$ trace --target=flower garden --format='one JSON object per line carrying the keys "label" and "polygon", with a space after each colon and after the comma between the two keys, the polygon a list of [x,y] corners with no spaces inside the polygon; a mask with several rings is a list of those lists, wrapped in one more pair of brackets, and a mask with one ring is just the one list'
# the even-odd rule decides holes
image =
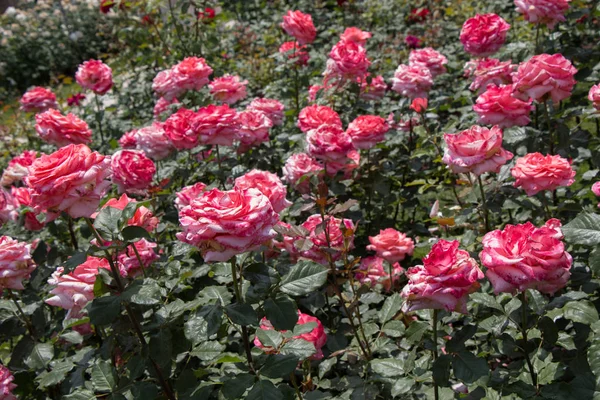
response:
{"label": "flower garden", "polygon": [[599,399],[600,393],[600,5],[597,0],[432,1],[377,0],[255,1],[26,0],[0,14],[0,164],[0,399],[246,399],[259,400],[310,399]]}

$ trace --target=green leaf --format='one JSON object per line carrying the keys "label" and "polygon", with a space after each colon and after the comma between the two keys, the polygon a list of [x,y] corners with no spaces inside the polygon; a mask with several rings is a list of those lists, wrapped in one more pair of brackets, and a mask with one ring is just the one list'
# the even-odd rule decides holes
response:
{"label": "green leaf", "polygon": [[394,293],[394,294],[387,298],[386,299],[381,309],[378,313],[379,321],[383,324],[390,320],[399,312],[401,307],[403,303],[403,299],[398,293]]}
{"label": "green leaf", "polygon": [[106,393],[107,392],[112,392],[116,387],[117,378],[116,377],[116,373],[114,369],[110,363],[106,361],[100,361],[92,367],[91,378],[92,384],[96,392]]}
{"label": "green leaf", "polygon": [[595,336],[593,341],[592,339],[592,343],[587,351],[587,357],[590,368],[594,374],[596,378],[596,384],[599,385],[600,383],[600,340]]}
{"label": "green leaf", "polygon": [[294,296],[300,296],[308,294],[317,290],[326,282],[328,270],[326,267],[311,261],[301,260],[293,266],[289,273],[281,280],[280,290],[285,293]]}
{"label": "green leaf", "polygon": [[171,331],[167,328],[162,328],[156,333],[151,335],[149,343],[149,356],[162,367],[170,366],[171,361],[172,349],[172,344],[173,344]]}
{"label": "green leaf", "polygon": [[256,311],[250,305],[246,304],[238,303],[233,303],[235,304],[230,304],[225,307],[225,312],[232,322],[236,324],[244,326],[249,325],[258,325],[258,317]]}
{"label": "green leaf", "polygon": [[67,400],[95,400],[97,399],[93,392],[91,390],[85,389],[79,389],[68,395],[62,397],[62,399]]}
{"label": "green leaf", "polygon": [[432,369],[433,381],[440,386],[445,387],[449,386],[450,372],[450,368],[452,360],[452,356],[447,354],[442,354],[435,360],[433,364]]}
{"label": "green leaf", "polygon": [[300,324],[296,325],[293,330],[292,335],[293,336],[299,336],[303,334],[311,332],[311,331],[318,326],[316,322],[306,322],[308,323]]}
{"label": "green leaf", "polygon": [[297,307],[294,301],[286,295],[282,294],[278,294],[276,298],[268,298],[264,303],[264,309],[266,317],[272,324],[276,330],[292,330],[298,321]]}
{"label": "green leaf", "polygon": [[452,364],[455,377],[460,380],[466,383],[473,383],[478,379],[488,374],[489,370],[486,360],[484,358],[480,358],[468,351],[465,351],[454,354],[453,357]]}
{"label": "green leaf", "polygon": [[413,321],[408,328],[405,333],[405,337],[410,343],[414,343],[419,342],[422,338],[423,334],[429,329],[429,324],[423,322],[417,321]]}
{"label": "green leaf", "polygon": [[265,380],[261,380],[256,382],[246,397],[246,400],[283,400],[283,395],[274,385],[271,381]]}
{"label": "green leaf", "polygon": [[385,359],[380,359],[372,360],[370,364],[373,371],[385,377],[391,377],[389,378],[397,377],[405,375],[404,367],[404,363],[402,360],[390,358]]}
{"label": "green leaf", "polygon": [[599,316],[595,306],[591,302],[587,301],[576,301],[567,303],[563,308],[564,312],[564,318],[568,319],[572,321],[590,325],[599,320]]}
{"label": "green leaf", "polygon": [[255,376],[247,373],[243,373],[236,376],[232,379],[226,380],[221,388],[221,392],[226,399],[231,400],[237,399],[241,397],[247,389],[253,384],[255,380]]}
{"label": "green leaf", "polygon": [[161,291],[157,282],[151,279],[146,279],[144,280],[137,280],[127,287],[123,294],[123,298],[135,304],[144,305],[153,305],[161,303]]}
{"label": "green leaf", "polygon": [[463,349],[465,342],[473,336],[474,336],[477,331],[477,327],[474,325],[466,325],[459,330],[455,332],[450,340],[446,344],[446,350],[451,353],[457,352]]}
{"label": "green leaf", "polygon": [[61,382],[65,379],[66,375],[75,365],[71,360],[65,360],[57,363],[51,366],[51,370],[42,372],[36,379],[36,381],[41,388],[44,388],[55,385]]}
{"label": "green leaf", "polygon": [[120,219],[123,211],[113,207],[106,207],[101,209],[94,221],[93,225],[104,240],[110,240],[116,237],[119,232],[120,224]]}
{"label": "green leaf", "polygon": [[283,345],[281,349],[281,354],[292,354],[296,356],[300,359],[305,359],[310,357],[317,352],[316,351],[314,344],[305,340],[301,339],[293,339]]}
{"label": "green leaf", "polygon": [[271,330],[257,329],[256,334],[260,342],[265,346],[269,347],[278,348],[283,341],[283,337],[281,333],[275,330]]}
{"label": "green leaf", "polygon": [[26,365],[33,369],[44,369],[53,358],[54,356],[54,346],[50,343],[37,343],[33,348],[30,355],[25,361]]}
{"label": "green leaf", "polygon": [[220,356],[225,349],[225,345],[223,345],[216,341],[208,341],[202,343],[198,346],[192,350],[191,355],[197,357],[203,361],[210,361],[215,359]]}
{"label": "green leaf", "polygon": [[68,258],[66,262],[63,264],[64,270],[64,274],[70,273],[71,272],[78,266],[82,264],[86,261],[88,256],[86,252],[75,252],[72,256]]}
{"label": "green leaf", "polygon": [[260,264],[256,263],[244,268],[243,275],[245,279],[256,285],[260,285],[266,287],[276,284],[279,280],[279,276],[277,272],[272,268],[264,264]]}
{"label": "green leaf", "polygon": [[150,239],[151,237],[147,230],[139,226],[127,226],[120,232],[124,240],[129,242],[133,242],[143,238],[146,239]]}
{"label": "green leaf", "polygon": [[221,326],[222,322],[222,306],[214,304],[212,305],[203,306],[203,307],[197,311],[197,315],[203,318],[207,323],[207,336],[211,336],[217,333]]}
{"label": "green leaf", "polygon": [[594,277],[599,277],[600,275],[600,246],[597,246],[591,253],[588,260],[589,267]]}
{"label": "green leaf", "polygon": [[496,309],[502,312],[504,311],[501,305],[497,302],[495,297],[488,294],[484,293],[477,292],[470,295],[470,299],[475,303],[483,305],[487,307]]}
{"label": "green leaf", "polygon": [[94,325],[108,325],[118,317],[121,313],[121,296],[109,295],[104,297],[95,298],[88,308],[89,312],[90,322]]}
{"label": "green leaf", "polygon": [[260,370],[260,374],[270,378],[280,378],[289,377],[290,374],[295,371],[299,361],[299,359],[296,355],[292,354],[285,355],[283,354],[274,354],[268,356],[266,362]]}
{"label": "green leaf", "polygon": [[415,383],[415,380],[411,378],[398,378],[400,379],[396,379],[392,387],[391,393],[393,397],[396,397],[402,394],[408,393]]}
{"label": "green leaf", "polygon": [[599,245],[600,243],[600,215],[583,212],[570,222],[561,228],[566,241],[572,244],[576,244],[592,246]]}

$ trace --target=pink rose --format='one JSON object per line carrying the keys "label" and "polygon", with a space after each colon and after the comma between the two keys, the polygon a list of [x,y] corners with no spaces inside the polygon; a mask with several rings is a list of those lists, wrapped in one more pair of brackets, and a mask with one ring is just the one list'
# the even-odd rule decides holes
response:
{"label": "pink rose", "polygon": [[501,166],[513,157],[512,153],[502,148],[503,131],[497,126],[494,126],[490,129],[476,125],[467,130],[454,134],[444,134],[444,139],[447,147],[444,154],[442,161],[449,166],[454,173],[464,173],[471,172],[478,176],[486,172],[498,172]]}
{"label": "pink rose", "polygon": [[47,222],[56,218],[61,212],[65,212],[74,218],[83,217],[90,217],[111,185],[109,178],[111,174],[110,165],[110,158],[93,151],[83,144],[71,144],[49,155],[43,155],[35,160],[29,171],[29,176],[24,180],[31,190],[32,200],[36,212],[47,211]]}
{"label": "pink rose", "polygon": [[173,99],[182,95],[189,90],[200,90],[208,83],[209,77],[213,71],[211,67],[206,63],[205,59],[197,57],[188,57],[170,69],[159,72],[154,79],[152,87],[155,92],[159,97],[163,97],[168,101],[172,101]]}
{"label": "pink rose", "polygon": [[515,6],[517,7],[517,11],[524,15],[525,20],[535,24],[546,24],[549,29],[553,29],[556,23],[560,21],[565,21],[565,13],[568,9],[570,0],[515,0]]}
{"label": "pink rose", "polygon": [[467,71],[467,73],[474,75],[474,80],[468,88],[473,91],[478,91],[485,90],[487,86],[491,84],[497,85],[512,84],[512,74],[516,67],[511,61],[502,62],[497,59],[482,59],[471,64],[471,72]]}
{"label": "pink rose", "polygon": [[180,102],[175,98],[174,98],[170,101],[166,99],[162,96],[156,103],[153,110],[153,113],[155,120],[160,120],[162,114],[168,111],[169,110],[171,105],[176,104],[180,104]]}
{"label": "pink rose", "polygon": [[290,9],[284,17],[281,26],[286,33],[294,37],[302,45],[312,43],[316,37],[316,30],[313,23],[311,15],[302,13],[301,11],[291,11]]}
{"label": "pink rose", "polygon": [[[355,271],[355,279],[359,281],[361,284],[365,284],[373,288],[378,284],[382,285],[385,291],[389,291],[394,283],[396,283],[404,272],[403,268],[396,262],[391,267],[387,265],[384,266],[384,259],[376,256],[369,256],[361,259],[359,266]],[[390,281],[390,273],[392,278]]]}
{"label": "pink rose", "polygon": [[325,91],[331,87],[327,87],[327,88],[321,85],[310,85],[308,91],[308,95],[307,97],[310,102],[315,102],[319,91],[323,90]]}
{"label": "pink rose", "polygon": [[590,90],[588,95],[588,99],[592,102],[595,109],[600,110],[600,84],[596,85],[594,85]]}
{"label": "pink rose", "polygon": [[0,364],[0,397],[4,400],[17,400],[17,397],[12,394],[12,391],[18,386],[13,383],[14,377],[11,373],[9,369],[3,365]]}
{"label": "pink rose", "polygon": [[[153,80],[152,88],[158,97],[163,98],[167,101],[170,101],[184,94],[188,90],[178,86],[172,69],[167,69],[158,73]],[[207,77],[206,80],[203,85],[205,85],[208,81]]]}
{"label": "pink rose", "polygon": [[249,110],[254,110],[263,112],[272,122],[274,126],[279,126],[283,124],[284,114],[284,110],[285,108],[283,104],[277,100],[273,99],[261,98],[254,98],[247,108]]}
{"label": "pink rose", "polygon": [[[16,207],[27,207],[32,209],[33,207],[31,196],[31,189],[26,187],[20,187],[18,188],[13,186],[11,189],[11,194],[13,197]],[[40,213],[32,211],[23,211],[24,226],[26,230],[33,231],[37,231],[42,230],[46,223],[38,221],[37,216]]]}
{"label": "pink rose", "polygon": [[35,116],[36,122],[35,128],[40,137],[46,142],[61,147],[70,144],[89,144],[92,140],[92,132],[89,128],[87,123],[70,113],[65,116],[61,114],[58,110],[51,109]]}
{"label": "pink rose", "polygon": [[200,143],[205,144],[231,146],[239,127],[238,119],[236,110],[231,108],[226,104],[221,106],[211,105],[201,108],[197,111],[193,121],[193,128],[200,136]]}
{"label": "pink rose", "polygon": [[414,244],[413,240],[402,233],[392,228],[388,228],[380,231],[379,235],[369,237],[370,245],[367,246],[367,250],[373,251],[377,252],[377,256],[382,258],[391,263],[402,261],[407,255],[412,255],[414,250]]}
{"label": "pink rose", "polygon": [[385,95],[387,89],[387,85],[381,75],[371,78],[371,83],[369,83],[366,77],[357,79],[357,80],[360,85],[360,98],[365,101],[378,100],[382,99]]}
{"label": "pink rose", "polygon": [[428,93],[433,85],[433,78],[429,70],[429,69],[416,65],[411,66],[402,64],[397,69],[392,80],[392,90],[404,96],[411,98],[427,98]]}
{"label": "pink rose", "polygon": [[364,31],[358,28],[354,27],[350,27],[345,29],[344,33],[341,35],[340,39],[343,41],[348,41],[353,42],[364,47],[366,44],[367,39],[371,38],[372,36],[370,32]]}
{"label": "pink rose", "polygon": [[[152,263],[158,259],[159,257],[154,250],[157,246],[156,243],[150,242],[145,239],[142,239],[130,245],[121,252],[119,254],[117,258],[119,263],[122,264],[126,272],[127,276],[134,278],[142,274],[142,268],[145,269],[150,267]],[[140,266],[140,260],[142,264]]]}
{"label": "pink rose", "polygon": [[571,95],[571,92],[576,82],[574,76],[577,72],[569,60],[564,57],[560,54],[548,55],[550,54],[535,55],[527,61],[520,64],[516,73],[513,78],[513,89],[515,97],[519,97],[525,100],[530,98],[541,103],[551,96],[553,102],[557,103]]}
{"label": "pink rose", "polygon": [[193,185],[187,186],[183,188],[178,192],[176,192],[175,206],[179,210],[186,206],[190,205],[191,201],[200,197],[205,190],[207,185],[201,182],[198,182]]}
{"label": "pink rose", "polygon": [[302,132],[306,132],[310,130],[315,129],[323,125],[336,125],[342,128],[342,123],[338,114],[332,109],[330,107],[317,105],[312,105],[301,110],[298,117],[298,125]]}
{"label": "pink rose", "polygon": [[[303,325],[307,323],[315,323],[318,325],[310,331],[291,338],[294,339],[301,339],[313,344],[317,352],[311,356],[310,359],[319,360],[323,358],[322,347],[327,343],[327,337],[323,325],[317,318],[298,311],[298,320],[297,325]],[[262,349],[268,354],[278,353],[278,350],[262,344],[257,336],[255,336],[254,345]],[[272,323],[264,316],[260,323],[259,329],[266,330],[274,330]],[[281,333],[285,333],[286,331],[282,329]]]}
{"label": "pink rose", "polygon": [[172,144],[165,132],[164,125],[163,123],[154,122],[151,125],[138,129],[135,134],[136,146],[138,150],[143,150],[148,157],[156,161],[161,160],[169,156],[174,149]]}
{"label": "pink rose", "polygon": [[351,137],[338,125],[323,125],[307,132],[307,153],[325,163],[334,163],[345,162],[348,152],[354,149]]}
{"label": "pink rose", "polygon": [[284,180],[300,193],[305,194],[310,193],[310,187],[309,174],[316,174],[323,170],[323,167],[313,158],[307,154],[303,153],[297,153],[299,154],[294,154],[287,159],[283,169]]}
{"label": "pink rose", "polygon": [[503,292],[513,293],[533,289],[552,295],[567,284],[573,259],[565,250],[560,220],[550,218],[542,228],[537,228],[530,222],[514,226],[509,224],[502,230],[495,230],[486,234],[482,240],[483,250],[480,254],[480,261],[487,267],[486,275],[491,283],[496,294]]}
{"label": "pink rose", "polygon": [[51,90],[37,86],[27,91],[20,99],[21,109],[26,112],[43,112],[49,109],[59,108],[56,102],[56,95]]}
{"label": "pink rose", "polygon": [[[354,232],[356,227],[352,221],[348,219],[339,219],[334,217],[326,216],[326,225],[320,215],[316,214],[310,216],[301,226],[309,232],[308,239],[312,244],[312,248],[300,252],[300,256],[325,265],[329,264],[328,259],[335,261],[341,257],[342,253],[352,248],[354,239]],[[328,243],[325,228],[329,236],[329,245]]]}
{"label": "pink rose", "polygon": [[[404,132],[410,132],[415,127],[420,125],[420,119],[416,117],[411,117],[409,118],[404,118],[400,119],[397,123],[393,124],[394,128],[395,129]],[[391,124],[390,120],[388,118],[388,123]]]}
{"label": "pink rose", "polygon": [[75,76],[77,82],[82,88],[90,90],[99,95],[102,95],[109,91],[113,85],[111,68],[109,67],[101,61],[92,59],[85,62],[79,66]]}
{"label": "pink rose", "polygon": [[10,193],[4,188],[0,186],[0,226],[9,221],[15,221],[18,217],[18,212],[16,209],[18,205],[15,200]]}
{"label": "pink rose", "polygon": [[35,270],[36,266],[31,256],[31,244],[15,240],[7,236],[0,236],[0,294],[5,290],[3,289],[24,290],[23,280],[30,278],[30,274]]}
{"label": "pink rose", "polygon": [[412,50],[409,55],[409,66],[421,66],[428,69],[433,78],[445,73],[446,69],[444,65],[448,63],[447,58],[432,48],[428,47],[417,50]]}
{"label": "pink rose", "polygon": [[592,191],[595,195],[600,197],[600,180],[592,185]]}
{"label": "pink rose", "polygon": [[246,86],[249,82],[246,80],[241,81],[239,76],[225,75],[224,76],[216,78],[209,84],[210,93],[215,100],[229,104],[233,104],[247,96]]}
{"label": "pink rose", "polygon": [[133,150],[119,150],[111,158],[111,167],[113,172],[112,181],[117,184],[119,193],[131,192],[132,193],[141,193],[151,185],[156,169],[154,162],[146,156],[143,151]]}
{"label": "pink rose", "polygon": [[350,136],[355,148],[360,149],[369,149],[375,146],[376,144],[385,140],[385,133],[390,129],[385,119],[374,115],[363,115],[358,117],[349,124],[346,133]]}
{"label": "pink rose", "polygon": [[137,135],[138,129],[134,129],[130,131],[129,131],[122,135],[120,139],[118,141],[120,146],[124,149],[132,149],[136,148],[137,144],[137,140],[136,135]]}
{"label": "pink rose", "polygon": [[31,166],[37,157],[37,152],[33,150],[25,150],[24,152],[17,156],[12,159],[8,164],[7,168],[3,172],[2,176],[0,180],[0,185],[5,186],[9,186],[16,182],[20,181],[25,178],[28,174],[28,167]]}
{"label": "pink rose", "polygon": [[279,213],[292,204],[286,198],[287,192],[286,188],[282,183],[278,176],[270,172],[257,170],[255,169],[235,179],[234,189],[242,191],[241,190],[252,188],[258,189],[262,194],[268,197],[273,209],[277,213]]}
{"label": "pink rose", "polygon": [[410,107],[409,108],[419,114],[425,113],[428,107],[428,100],[425,98],[415,98],[411,103]]}
{"label": "pink rose", "polygon": [[554,190],[561,186],[569,186],[573,183],[576,172],[572,169],[570,161],[557,155],[547,155],[545,156],[540,153],[530,153],[516,160],[515,166],[511,169],[511,173],[515,180],[514,186],[523,188],[528,196],[532,196],[541,191],[548,190]]}
{"label": "pink rose", "polygon": [[478,290],[480,286],[478,281],[484,277],[475,259],[471,258],[467,251],[459,249],[459,242],[455,240],[451,242],[441,239],[432,248],[429,254],[423,258],[423,264],[408,269],[406,275],[409,280],[401,294],[407,300],[403,307],[404,312],[426,309],[442,309],[449,312],[454,311],[466,314],[468,295]]}
{"label": "pink rose", "polygon": [[358,77],[363,77],[367,74],[367,70],[371,63],[368,59],[366,54],[366,50],[363,46],[351,41],[340,41],[334,46],[329,54],[330,59],[334,61],[338,75],[343,79],[347,79],[352,80]]}
{"label": "pink rose", "polygon": [[178,150],[192,149],[197,146],[200,138],[199,134],[193,127],[193,120],[196,114],[193,110],[182,107],[176,112],[167,118],[163,126],[165,134],[175,148]]}
{"label": "pink rose", "polygon": [[296,64],[302,66],[306,66],[310,58],[309,54],[306,50],[306,46],[301,45],[297,42],[292,41],[288,41],[283,43],[279,48],[279,52],[283,54],[287,54],[287,58],[291,60],[296,59]]}
{"label": "pink rose", "polygon": [[501,128],[508,128],[514,126],[525,126],[529,124],[530,120],[529,115],[533,108],[531,104],[533,100],[523,101],[512,96],[512,85],[505,85],[501,86],[489,85],[486,91],[477,98],[476,103],[472,108],[479,116],[478,124],[497,125]]}
{"label": "pink rose", "polygon": [[350,150],[343,159],[334,162],[330,162],[325,165],[325,172],[330,176],[335,176],[338,172],[343,171],[344,175],[344,179],[352,179],[352,172],[360,166],[360,155],[359,151],[355,150]]}
{"label": "pink rose", "polygon": [[[138,206],[134,214],[127,222],[127,226],[137,226],[142,228],[151,233],[155,229],[159,222],[158,218],[154,217],[153,213],[149,209],[144,206]],[[137,203],[134,199],[129,198],[125,193],[119,199],[113,198],[109,199],[102,207],[102,209],[109,207],[123,211],[129,203]],[[99,213],[95,213],[91,218],[96,218]]]}
{"label": "pink rose", "polygon": [[269,133],[270,129],[273,125],[273,122],[269,119],[267,115],[260,111],[249,109],[248,110],[238,113],[239,130],[234,134],[244,147],[253,147],[269,141]]}
{"label": "pink rose", "polygon": [[511,26],[502,18],[494,13],[482,15],[478,14],[474,17],[468,19],[463,25],[460,35],[460,40],[463,45],[466,52],[479,57],[488,56],[498,51],[505,41],[507,33]]}
{"label": "pink rose", "polygon": [[420,47],[422,43],[422,40],[417,37],[413,35],[407,35],[404,40],[405,43],[408,48],[413,49]]}
{"label": "pink rose", "polygon": [[199,248],[206,262],[217,261],[226,261],[236,255],[255,250],[275,236],[275,232],[272,228],[278,221],[278,216],[273,209],[268,198],[256,189],[221,191],[216,188],[206,192],[179,211],[179,216],[182,232],[177,234],[178,239]]}

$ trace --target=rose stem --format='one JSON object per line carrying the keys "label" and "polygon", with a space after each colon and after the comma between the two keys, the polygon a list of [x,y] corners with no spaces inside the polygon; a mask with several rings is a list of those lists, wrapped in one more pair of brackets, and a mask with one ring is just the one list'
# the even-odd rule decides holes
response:
{"label": "rose stem", "polygon": [[[242,297],[240,288],[237,276],[237,272],[236,259],[234,255],[231,260],[231,266],[233,285],[237,303],[242,304],[244,303]],[[251,371],[255,373],[250,347],[247,328],[245,325],[241,325],[241,333],[244,344],[248,365]]]}
{"label": "rose stem", "polygon": [[527,335],[527,316],[526,312],[527,304],[527,300],[525,291],[520,293],[522,305],[522,320],[521,329],[524,342],[523,349],[524,354],[531,376],[533,385],[538,387],[537,379],[537,375],[535,374],[533,365],[530,359],[529,354],[526,347],[527,347],[528,338]]}

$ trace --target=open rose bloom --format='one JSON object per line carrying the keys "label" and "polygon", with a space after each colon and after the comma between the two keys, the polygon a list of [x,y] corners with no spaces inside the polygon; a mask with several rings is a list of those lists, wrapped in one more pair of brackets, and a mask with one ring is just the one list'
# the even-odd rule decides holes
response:
{"label": "open rose bloom", "polygon": [[264,113],[260,111],[250,109],[245,111],[238,113],[238,118],[239,128],[236,132],[236,137],[244,147],[249,147],[256,146],[269,141],[269,132],[273,125],[272,120]]}
{"label": "open rose bloom", "polygon": [[527,61],[520,64],[518,69],[513,78],[513,87],[514,95],[524,100],[529,98],[542,103],[550,97],[555,104],[569,97],[576,82],[573,76],[577,73],[577,69],[561,54],[540,54],[533,57]]}
{"label": "open rose bloom", "polygon": [[541,191],[548,190],[554,190],[559,187],[568,186],[575,182],[574,178],[576,173],[571,166],[570,161],[558,155],[547,155],[545,156],[540,153],[530,153],[516,160],[515,166],[511,169],[511,173],[515,180],[514,186],[523,188],[528,196],[532,196]]}
{"label": "open rose bloom", "polygon": [[49,109],[59,108],[56,101],[56,95],[51,90],[41,87],[34,87],[26,92],[20,99],[21,110],[28,112],[43,112]]}
{"label": "open rose bloom", "polygon": [[161,160],[169,156],[175,148],[169,138],[166,134],[163,123],[155,122],[150,125],[139,129],[135,132],[134,137],[136,148],[143,151],[146,155],[148,157],[156,161]]}
{"label": "open rose bloom", "polygon": [[385,119],[374,115],[364,115],[358,117],[348,125],[346,132],[351,138],[355,148],[360,149],[368,149],[374,147],[376,144],[385,140],[385,133],[390,129]]}
{"label": "open rose bloom", "polygon": [[307,153],[326,164],[345,163],[349,152],[355,149],[354,147],[351,136],[347,133],[338,125],[322,125],[318,128],[308,131],[307,136]]}
{"label": "open rose bloom", "polygon": [[340,38],[343,41],[350,41],[358,44],[364,47],[368,39],[372,37],[371,33],[366,31],[362,31],[361,29],[354,27],[346,28]]}
{"label": "open rose bloom", "polygon": [[119,150],[111,158],[111,167],[113,172],[112,179],[117,185],[119,193],[142,193],[151,185],[156,169],[154,162],[146,156],[143,151],[135,150]]}
{"label": "open rose bloom", "polygon": [[283,21],[281,26],[286,33],[296,38],[299,44],[303,45],[311,43],[315,40],[317,33],[310,14],[305,14],[300,11],[293,11],[289,10],[283,17]]}
{"label": "open rose bloom", "polygon": [[546,24],[549,29],[553,29],[557,22],[565,21],[565,13],[568,9],[570,0],[514,0],[517,11],[521,13],[527,21],[536,24]]}
{"label": "open rose bloom", "polygon": [[433,85],[433,78],[431,73],[428,68],[424,68],[419,65],[407,65],[401,64],[397,69],[392,80],[392,90],[402,95],[411,99],[418,98],[427,98],[428,93]]}
{"label": "open rose bloom", "polygon": [[193,121],[196,115],[196,113],[192,110],[183,107],[167,118],[163,126],[165,134],[172,144],[177,150],[192,149],[198,145],[200,137],[198,131],[194,128]]}
{"label": "open rose bloom", "polygon": [[76,80],[79,85],[85,89],[91,90],[97,94],[102,95],[106,93],[111,89],[113,85],[111,68],[109,67],[101,61],[97,60],[89,60],[80,65],[75,75]]}
{"label": "open rose bloom", "polygon": [[70,113],[65,116],[55,109],[51,109],[43,113],[35,115],[36,123],[35,128],[40,137],[46,142],[61,147],[70,144],[89,144],[92,140],[92,132],[87,123],[76,116]]}
{"label": "open rose bloom", "polygon": [[[301,252],[301,256],[327,266],[330,260],[335,261],[340,258],[344,251],[351,249],[353,247],[354,233],[356,226],[350,219],[340,219],[333,217],[326,217],[325,225],[320,215],[315,214],[310,216],[301,226],[309,232],[308,239],[312,244],[310,248]],[[325,230],[326,228],[329,238],[328,242]]]}
{"label": "open rose bloom", "polygon": [[236,135],[239,129],[238,113],[235,109],[231,108],[226,104],[218,106],[214,105],[199,108],[192,120],[192,128],[199,136],[199,143],[204,144],[231,146],[236,138]]}
{"label": "open rose bloom", "polygon": [[412,50],[409,55],[409,66],[420,66],[429,70],[433,78],[445,73],[446,71],[445,66],[448,62],[447,58],[437,51],[429,47],[417,50]]}
{"label": "open rose bloom", "polygon": [[424,309],[442,309],[450,312],[455,311],[466,314],[468,295],[478,290],[480,286],[479,282],[484,276],[477,263],[466,250],[460,250],[458,241],[448,241],[441,239],[432,247],[431,251],[423,260],[423,264],[408,269],[406,275],[409,280],[401,294],[407,300],[402,309],[406,312]]}
{"label": "open rose bloom", "polygon": [[267,197],[271,203],[273,209],[277,214],[293,204],[286,199],[287,192],[286,188],[282,183],[278,176],[267,171],[256,170],[252,170],[247,173],[235,179],[234,189],[241,190],[252,188],[258,189],[261,193]]}
{"label": "open rose bloom", "polygon": [[240,100],[244,99],[247,95],[246,86],[249,82],[246,80],[241,80],[239,76],[224,75],[224,76],[214,79],[209,85],[210,93],[215,100],[229,104],[233,104]]}
{"label": "open rose bloom", "polygon": [[29,279],[31,273],[35,270],[36,266],[31,256],[31,244],[17,241],[7,236],[0,236],[0,294],[6,289],[24,290],[23,280]]}
{"label": "open rose bloom", "polygon": [[535,289],[551,295],[565,286],[569,279],[572,262],[572,257],[565,249],[560,221],[556,219],[550,219],[539,229],[529,222],[518,225],[508,225],[502,230],[495,230],[486,234],[483,239],[483,250],[480,254],[480,260],[487,269],[486,274],[492,285],[496,294],[503,292],[513,293],[530,289]]}
{"label": "open rose bloom", "polygon": [[302,132],[306,132],[310,130],[318,128],[322,125],[336,125],[342,128],[342,123],[339,114],[329,107],[328,106],[312,105],[301,110],[298,117],[298,126]]}
{"label": "open rose bloom", "polygon": [[184,207],[190,204],[192,200],[199,198],[206,189],[207,185],[201,182],[196,183],[196,184],[184,187],[180,191],[176,193],[176,198],[174,202],[177,209],[180,210]]}
{"label": "open rose bloom", "polygon": [[283,168],[283,172],[284,180],[300,193],[305,194],[310,191],[310,187],[309,174],[317,174],[323,170],[323,166],[312,157],[305,153],[298,153],[289,157]]}
{"label": "open rose bloom", "polygon": [[252,110],[259,111],[263,113],[270,119],[274,126],[279,126],[283,124],[285,106],[279,101],[274,99],[260,98],[256,98],[252,100],[247,109]]}
{"label": "open rose bloom", "polygon": [[403,233],[400,232],[392,228],[382,229],[378,235],[369,237],[370,245],[367,246],[367,250],[373,251],[377,252],[377,256],[382,258],[391,263],[402,261],[407,255],[411,256],[414,250],[414,241]]}
{"label": "open rose bloom", "polygon": [[169,69],[159,72],[153,81],[152,87],[158,97],[162,97],[167,101],[172,101],[176,98],[184,95],[187,91],[192,90],[198,91],[208,84],[209,78],[213,71],[203,58],[195,57],[187,57],[182,61]]}
{"label": "open rose bloom", "polygon": [[512,75],[516,68],[516,65],[513,65],[510,60],[503,62],[497,59],[488,58],[475,61],[472,61],[466,65],[466,75],[474,78],[469,88],[471,90],[481,92],[487,88],[491,84],[497,85],[512,84],[513,80]]}
{"label": "open rose bloom", "polygon": [[512,85],[505,85],[501,86],[489,85],[484,93],[481,94],[477,99],[473,109],[479,116],[479,123],[490,125],[497,125],[501,128],[506,128],[514,126],[525,126],[529,124],[530,120],[529,115],[533,108],[531,99],[524,101],[512,96]]}
{"label": "open rose bloom", "polygon": [[37,152],[33,150],[25,150],[24,152],[10,160],[7,167],[3,172],[0,181],[1,186],[9,186],[24,179],[28,175],[29,171],[28,169],[33,163],[37,157]]}
{"label": "open rose bloom", "polygon": [[375,256],[362,258],[358,268],[355,271],[355,279],[359,281],[361,284],[365,284],[371,287],[374,287],[379,284],[382,285],[385,291],[389,291],[392,287],[400,278],[404,271],[402,267],[397,262],[392,265],[387,265],[383,258]]}
{"label": "open rose bloom", "polygon": [[463,26],[460,35],[460,40],[463,45],[466,52],[479,57],[488,56],[498,51],[505,41],[507,33],[511,26],[498,15],[492,13],[481,15],[479,14],[474,17],[468,19]]}
{"label": "open rose bloom", "polygon": [[329,54],[330,60],[332,60],[335,67],[333,73],[336,76],[343,80],[354,80],[358,78],[366,76],[368,67],[371,63],[368,59],[366,53],[366,49],[361,45],[355,42],[342,40],[333,47]]}

